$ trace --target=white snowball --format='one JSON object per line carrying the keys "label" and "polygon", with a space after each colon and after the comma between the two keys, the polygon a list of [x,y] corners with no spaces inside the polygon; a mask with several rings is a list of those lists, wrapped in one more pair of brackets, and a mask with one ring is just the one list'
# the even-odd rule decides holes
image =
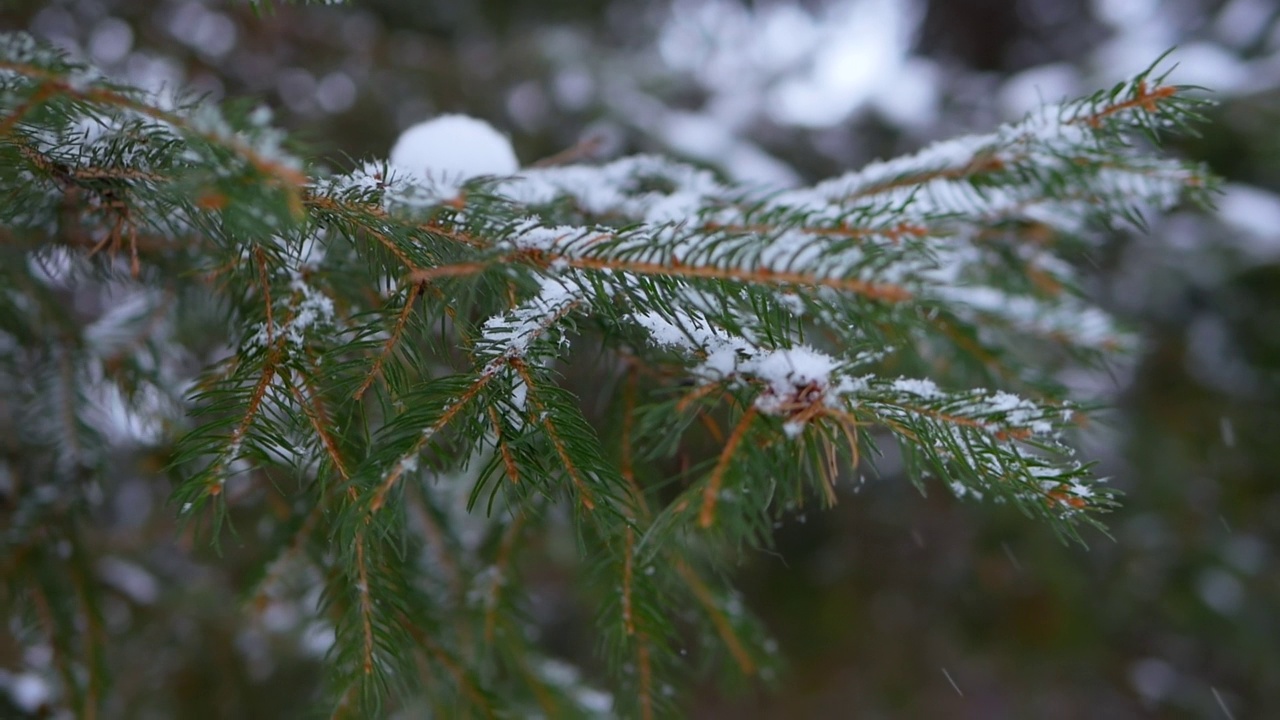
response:
{"label": "white snowball", "polygon": [[443,115],[410,127],[401,134],[390,153],[390,163],[402,171],[426,179],[460,182],[482,175],[504,176],[514,174],[520,166],[509,139],[484,121],[462,115]]}

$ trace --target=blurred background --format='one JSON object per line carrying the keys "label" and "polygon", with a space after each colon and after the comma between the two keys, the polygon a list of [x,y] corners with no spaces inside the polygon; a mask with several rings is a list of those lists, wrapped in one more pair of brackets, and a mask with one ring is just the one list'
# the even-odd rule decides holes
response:
{"label": "blurred background", "polygon": [[[763,618],[789,665],[774,687],[726,692],[711,683],[697,690],[690,715],[701,718],[1261,718],[1280,711],[1280,140],[1280,3],[1263,0],[362,0],[340,7],[252,7],[219,0],[3,0],[0,29],[26,29],[130,83],[269,105],[314,155],[336,169],[386,154],[401,128],[440,112],[463,112],[486,119],[510,135],[524,164],[569,151],[584,160],[654,150],[708,165],[745,184],[802,185],[957,134],[988,130],[1041,104],[1092,92],[1143,68],[1172,47],[1173,82],[1203,86],[1216,102],[1198,138],[1174,139],[1172,151],[1206,163],[1226,181],[1216,212],[1185,210],[1153,221],[1147,233],[1108,237],[1088,260],[1089,291],[1139,333],[1140,350],[1102,370],[1077,369],[1063,380],[1111,406],[1083,435],[1084,452],[1126,495],[1106,534],[1086,532],[1087,548],[1062,544],[1047,528],[1003,509],[958,502],[942,491],[923,496],[893,476],[850,486],[836,510],[796,516],[780,527],[776,551],[747,555],[737,573],[745,604]],[[318,682],[325,637],[309,637],[299,618],[267,615],[248,623],[236,595],[238,559],[174,544],[167,489],[142,463],[130,465],[104,505],[97,576],[119,590],[104,612],[122,717],[302,717]],[[50,651],[5,645],[0,655],[0,717],[39,713]],[[590,663],[592,645],[561,642],[570,660]],[[301,632],[305,642],[285,645],[280,628]],[[591,625],[590,617],[569,617],[561,625]]]}

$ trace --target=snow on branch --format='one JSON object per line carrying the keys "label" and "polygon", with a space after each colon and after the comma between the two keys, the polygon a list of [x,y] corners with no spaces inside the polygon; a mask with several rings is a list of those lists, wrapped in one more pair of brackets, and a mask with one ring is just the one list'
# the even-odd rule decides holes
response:
{"label": "snow on branch", "polygon": [[[924,198],[916,211],[922,215],[967,209],[971,215],[988,214],[1013,200],[1007,193],[947,196],[961,191],[956,184],[981,176],[1026,169],[1040,172],[1069,169],[1070,164],[1088,160],[1114,159],[1114,152],[1126,142],[1119,132],[1136,127],[1141,128],[1170,124],[1195,107],[1196,103],[1182,96],[1178,87],[1151,83],[1149,71],[1131,81],[1094,96],[1063,105],[1042,107],[1021,121],[1002,126],[994,132],[940,141],[915,154],[887,161],[875,162],[861,169],[783,198],[818,198],[837,204],[872,201],[889,196],[901,197],[923,189]],[[1181,174],[1181,166],[1170,162],[1157,164],[1153,169]],[[1163,121],[1154,120],[1166,112],[1173,114]]]}
{"label": "snow on branch", "polygon": [[538,293],[512,310],[489,318],[481,327],[482,336],[476,341],[476,355],[481,358],[491,358],[482,372],[483,376],[492,374],[513,360],[525,358],[531,344],[545,333],[578,304],[582,293],[581,289],[557,278],[540,276]]}
{"label": "snow on branch", "polygon": [[[654,344],[685,351],[696,356],[699,361],[691,374],[703,384],[734,384],[753,383],[760,386],[755,402],[756,409],[767,415],[781,415],[790,410],[789,404],[799,401],[810,404],[827,403],[835,405],[859,387],[860,383],[848,377],[834,376],[839,363],[835,358],[804,345],[780,349],[765,349],[746,337],[734,335],[714,325],[709,318],[678,310],[672,320],[652,311],[632,316],[632,320],[647,330]],[[799,425],[788,425],[787,432],[794,435],[803,428]]]}

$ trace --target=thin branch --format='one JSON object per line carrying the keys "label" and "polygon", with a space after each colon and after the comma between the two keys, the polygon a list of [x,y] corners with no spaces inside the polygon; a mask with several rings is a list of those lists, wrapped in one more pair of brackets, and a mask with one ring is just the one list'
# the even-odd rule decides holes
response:
{"label": "thin branch", "polygon": [[499,418],[496,409],[490,405],[487,411],[494,429],[496,443],[508,477],[514,485],[520,483],[520,472],[510,448],[503,435]]}
{"label": "thin branch", "polygon": [[625,529],[623,574],[621,590],[621,617],[625,633],[629,636],[635,635],[636,631],[632,607],[632,590],[634,555],[634,529],[629,526]]}
{"label": "thin branch", "polygon": [[652,672],[650,650],[647,634],[642,632],[636,637],[637,649],[637,659],[639,683],[639,696],[641,708],[641,716],[643,720],[652,720],[654,713],[652,694]]}
{"label": "thin branch", "polygon": [[745,225],[713,223],[703,224],[702,229],[707,232],[726,231],[724,232],[766,235],[790,229],[794,229],[805,234],[822,236],[845,237],[849,238],[880,237],[887,238],[896,242],[905,237],[924,237],[930,234],[930,230],[924,226],[903,222],[891,227],[857,227],[841,224],[829,226],[803,226],[792,228],[780,225],[761,223]]}
{"label": "thin branch", "polygon": [[1007,167],[1007,163],[992,153],[979,153],[969,162],[962,166],[915,172],[870,184],[843,198],[845,202],[875,196],[892,190],[910,187],[918,187],[935,180],[959,180],[1003,170]]}
{"label": "thin branch", "polygon": [[438,266],[427,269],[421,269],[415,270],[409,274],[409,279],[416,283],[427,283],[442,277],[454,277],[475,274],[487,270],[491,265],[477,262],[470,262]]}
{"label": "thin branch", "polygon": [[[97,715],[101,692],[105,682],[100,654],[105,646],[105,630],[91,603],[89,583],[83,572],[83,564],[71,563],[75,570],[69,573],[87,630],[84,634],[86,666],[85,695],[81,715],[84,720],[94,720]],[[75,551],[78,555],[83,549],[77,540]],[[94,651],[96,645],[98,652]]]}
{"label": "thin branch", "polygon": [[699,518],[700,527],[706,528],[710,527],[714,520],[715,509],[723,479],[735,451],[742,440],[755,417],[757,412],[756,406],[752,404],[747,409],[743,416],[734,429],[724,447],[703,491],[703,501]]}
{"label": "thin branch", "polygon": [[684,559],[676,558],[674,563],[677,571],[685,580],[697,599],[702,605],[710,617],[718,633],[743,673],[748,676],[756,674],[756,665],[733,629],[731,624],[717,605],[711,591]]}
{"label": "thin branch", "polygon": [[889,302],[902,302],[912,299],[912,293],[904,287],[887,283],[876,283],[850,278],[820,276],[809,273],[789,271],[778,271],[766,268],[751,270],[739,268],[657,263],[623,260],[588,258],[561,258],[571,267],[588,270],[674,277],[682,277],[713,280],[727,280],[751,284],[774,285],[793,285],[827,287],[864,296],[871,299]]}
{"label": "thin branch", "polygon": [[1084,123],[1092,127],[1099,127],[1106,118],[1125,111],[1137,108],[1141,108],[1149,114],[1156,114],[1158,110],[1158,104],[1162,101],[1174,97],[1178,92],[1178,88],[1174,86],[1158,86],[1154,88],[1148,88],[1146,81],[1140,81],[1136,87],[1134,98],[1106,107],[1101,110],[1082,117],[1071,119],[1070,123]]}
{"label": "thin branch", "polygon": [[448,544],[449,538],[436,520],[431,514],[428,501],[424,491],[419,483],[409,484],[410,492],[406,493],[409,498],[408,506],[422,527],[425,537],[426,545],[434,550],[434,559],[438,561],[447,575],[450,591],[456,600],[461,599],[465,590],[461,569],[458,561],[451,552]]}
{"label": "thin branch", "polygon": [[70,649],[61,638],[49,599],[36,580],[32,577],[32,581],[28,589],[37,617],[52,650],[53,664],[57,669],[68,694],[79,695],[79,687],[71,660]]}
{"label": "thin branch", "polygon": [[523,362],[513,358],[509,363],[521,376],[529,388],[528,398],[546,430],[548,437],[575,488],[578,492],[579,500],[586,510],[594,510],[596,505],[589,488],[583,479],[580,471],[570,455],[544,404],[537,398],[534,382]]}
{"label": "thin branch", "polygon": [[400,622],[432,659],[444,667],[454,679],[464,695],[488,718],[496,718],[496,711],[468,676],[465,670],[434,640],[401,613]]}
{"label": "thin branch", "polygon": [[[42,82],[27,100],[17,106],[10,115],[0,122],[0,137],[4,137],[10,134],[17,125],[25,116],[45,101],[56,94],[58,89],[54,83]],[[0,69],[7,69],[7,64],[0,60]]]}
{"label": "thin branch", "polygon": [[327,428],[328,423],[323,408],[314,396],[314,391],[308,387],[308,394],[312,395],[311,399],[304,396],[297,384],[292,384],[291,388],[294,395],[317,435],[335,469],[344,481],[349,479],[348,472],[338,450],[336,442]]}
{"label": "thin branch", "polygon": [[392,332],[384,344],[382,351],[376,359],[373,367],[353,395],[354,401],[359,401],[367,390],[380,375],[382,367],[398,342],[407,324],[415,301],[421,293],[421,284],[416,284],[408,290],[407,296]]}
{"label": "thin branch", "polygon": [[[477,379],[436,421],[426,428],[410,450],[403,457],[415,456],[431,441],[432,437],[450,422],[471,400],[475,398],[494,376],[494,373],[482,373]],[[375,491],[370,507],[370,512],[378,512],[385,502],[386,496],[399,480],[405,471],[405,465],[402,459],[394,468]]]}
{"label": "thin branch", "polygon": [[[634,467],[632,437],[637,400],[638,380],[638,366],[632,362],[629,366],[624,382],[620,458],[620,473],[627,483],[633,497],[633,503],[640,515],[647,518],[650,513],[646,497],[635,476]],[[631,539],[631,531],[628,527],[628,543]]]}
{"label": "thin branch", "polygon": [[[226,447],[226,453],[233,453],[238,451],[245,436],[251,427],[265,396],[276,373],[276,360],[273,356],[269,355],[242,419],[234,431]],[[210,485],[207,492],[211,495],[219,495],[222,490],[221,474],[223,466],[236,458],[228,459],[224,457],[215,467],[210,479]]]}
{"label": "thin branch", "polygon": [[492,647],[495,637],[498,613],[502,588],[505,584],[504,575],[511,563],[517,541],[523,528],[524,514],[516,514],[504,532],[494,564],[495,578],[489,597],[484,620],[484,637],[486,646]]}
{"label": "thin branch", "polygon": [[371,675],[374,668],[374,643],[372,623],[372,617],[373,611],[368,579],[368,572],[365,559],[364,536],[363,530],[356,538],[356,561],[358,577],[357,589],[359,600],[363,638],[362,668],[365,675]]}
{"label": "thin branch", "polygon": [[530,167],[537,168],[558,166],[576,163],[589,158],[599,152],[605,141],[604,136],[597,134],[586,137],[571,147],[534,162]]}

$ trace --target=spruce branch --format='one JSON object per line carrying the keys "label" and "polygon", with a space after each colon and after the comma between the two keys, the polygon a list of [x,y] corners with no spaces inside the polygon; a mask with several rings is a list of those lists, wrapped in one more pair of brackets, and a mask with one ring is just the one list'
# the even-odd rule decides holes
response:
{"label": "spruce branch", "polygon": [[[342,174],[295,157],[268,117],[123,87],[20,34],[0,38],[0,342],[19,349],[0,358],[0,383],[14,397],[25,478],[13,517],[19,549],[4,565],[36,633],[48,637],[71,705],[84,715],[103,705],[106,663],[89,657],[85,676],[73,655],[101,656],[107,643],[93,599],[99,583],[81,566],[58,573],[38,531],[53,519],[43,488],[67,501],[57,517],[76,529],[88,521],[83,496],[120,442],[102,420],[107,397],[117,413],[177,443],[169,457],[178,517],[218,533],[245,517],[270,530],[246,596],[254,606],[293,600],[334,636],[326,657],[332,716],[361,717],[429,707],[439,714],[662,717],[677,711],[686,648],[741,677],[767,679],[774,670],[764,634],[720,575],[733,554],[769,544],[779,517],[809,502],[836,504],[851,477],[872,469],[884,443],[898,444],[912,482],[938,481],[956,496],[1010,504],[1069,537],[1115,505],[1115,498],[1069,442],[1083,408],[1059,392],[1053,374],[1071,357],[1102,357],[1131,343],[1121,328],[1084,293],[1070,253],[1094,242],[1103,228],[1141,227],[1144,215],[1207,199],[1214,183],[1202,168],[1158,155],[1152,141],[1196,122],[1197,99],[1153,69],[1091,97],[1040,110],[990,133],[948,141],[805,188],[756,191],[668,158],[643,155],[590,166],[573,154],[505,176],[444,183],[373,160]],[[538,636],[530,567],[561,562],[548,547],[571,546],[571,591],[594,606],[607,673],[585,674],[552,658]],[[74,313],[67,297],[90,290],[130,299],[90,321]],[[93,630],[80,648],[69,639],[78,623]]]}

